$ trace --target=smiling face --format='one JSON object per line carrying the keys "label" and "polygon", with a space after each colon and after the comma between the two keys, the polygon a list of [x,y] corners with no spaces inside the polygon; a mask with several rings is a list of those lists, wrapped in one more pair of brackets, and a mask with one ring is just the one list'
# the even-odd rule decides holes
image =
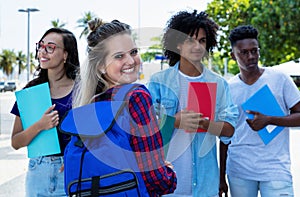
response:
{"label": "smiling face", "polygon": [[231,53],[232,58],[237,62],[241,72],[249,72],[254,71],[258,69],[259,53],[259,45],[257,40],[250,38],[252,39],[248,39],[238,40],[234,46]]}
{"label": "smiling face", "polygon": [[137,80],[141,62],[140,56],[139,56],[137,47],[132,38],[129,34],[120,34],[108,39],[106,45],[108,48],[108,54],[106,58],[105,68],[104,72],[99,66],[100,71],[105,74],[105,76],[109,79],[111,86],[118,84],[122,84],[135,82]]}
{"label": "smiling face", "polygon": [[47,34],[41,41],[38,45],[38,57],[41,68],[46,69],[60,69],[64,67],[64,62],[67,58],[67,53],[64,49],[63,38],[61,34],[56,33],[52,32],[52,33]]}

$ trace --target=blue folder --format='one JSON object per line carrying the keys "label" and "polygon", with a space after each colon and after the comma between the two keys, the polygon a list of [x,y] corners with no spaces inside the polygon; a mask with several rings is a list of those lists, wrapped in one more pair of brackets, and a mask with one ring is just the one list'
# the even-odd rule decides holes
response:
{"label": "blue folder", "polygon": [[[38,85],[15,92],[17,102],[21,120],[22,122],[23,130],[29,127],[41,118],[47,109],[52,105],[49,87],[48,83],[45,83]],[[31,142],[27,147],[28,153],[28,158],[34,158],[40,156],[50,155],[60,153],[60,147],[56,127],[48,130],[41,131]]]}
{"label": "blue folder", "polygon": [[[244,103],[241,106],[244,111],[248,110],[255,111],[259,112],[265,115],[274,116],[285,116],[284,112],[283,111],[271,91],[267,84],[265,85],[260,89],[253,95]],[[258,134],[266,145],[282,131],[285,128],[281,126],[269,125],[264,128],[258,131]],[[249,119],[253,119],[253,115],[251,114],[247,114],[247,115]]]}

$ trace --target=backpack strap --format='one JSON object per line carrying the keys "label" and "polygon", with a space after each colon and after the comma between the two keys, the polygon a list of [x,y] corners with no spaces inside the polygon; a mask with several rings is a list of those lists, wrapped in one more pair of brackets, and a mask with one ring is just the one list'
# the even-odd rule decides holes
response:
{"label": "backpack strap", "polygon": [[124,84],[117,92],[113,98],[114,101],[125,101],[126,97],[131,90],[133,90],[133,89],[141,86],[141,84]]}
{"label": "backpack strap", "polygon": [[121,113],[128,102],[124,102],[126,97],[131,90],[137,87],[141,86],[141,84],[125,84],[120,88],[119,88],[115,95],[112,99],[112,101],[102,101],[96,102],[72,109],[68,111],[68,112],[60,123],[59,128],[62,133],[78,136],[85,137],[96,137],[102,135],[107,131],[111,129],[120,113]]}

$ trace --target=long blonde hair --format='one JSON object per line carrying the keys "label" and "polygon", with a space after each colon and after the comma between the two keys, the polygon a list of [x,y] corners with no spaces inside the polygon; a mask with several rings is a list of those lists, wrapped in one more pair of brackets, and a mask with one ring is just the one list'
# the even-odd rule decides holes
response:
{"label": "long blonde hair", "polygon": [[108,89],[108,80],[101,71],[106,69],[104,67],[106,58],[109,52],[107,48],[107,44],[112,36],[123,34],[127,34],[131,35],[131,27],[128,25],[117,20],[113,20],[113,21],[109,23],[104,23],[101,19],[97,18],[88,22],[88,24],[91,31],[87,37],[88,46],[87,51],[88,56],[84,63],[82,64],[79,78],[77,78],[76,88],[75,92],[73,96],[73,107],[78,107],[92,102],[94,95],[101,93]]}

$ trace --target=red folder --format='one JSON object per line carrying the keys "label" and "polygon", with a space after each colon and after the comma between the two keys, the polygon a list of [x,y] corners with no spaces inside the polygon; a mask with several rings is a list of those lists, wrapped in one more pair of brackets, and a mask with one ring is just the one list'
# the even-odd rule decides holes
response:
{"label": "red folder", "polygon": [[[195,112],[203,113],[203,117],[208,118],[208,119],[213,121],[214,120],[216,101],[216,97],[217,83],[205,82],[190,82],[188,88],[188,97],[187,110],[191,110]],[[198,129],[197,132],[206,132],[207,130],[202,129]]]}

